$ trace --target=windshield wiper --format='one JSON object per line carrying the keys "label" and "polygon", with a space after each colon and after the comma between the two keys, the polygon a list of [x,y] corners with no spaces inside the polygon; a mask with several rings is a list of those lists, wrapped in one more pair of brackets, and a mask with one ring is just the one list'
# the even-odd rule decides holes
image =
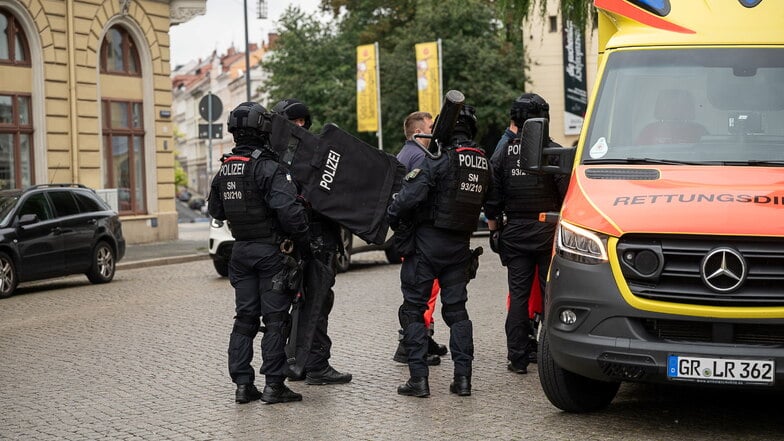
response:
{"label": "windshield wiper", "polygon": [[721,161],[720,163],[724,165],[733,166],[767,166],[784,167],[784,161],[780,160],[747,160],[745,161]]}
{"label": "windshield wiper", "polygon": [[647,158],[610,158],[606,159],[587,159],[583,160],[583,164],[658,164],[681,165],[710,165],[710,162],[694,161],[686,161],[665,159]]}

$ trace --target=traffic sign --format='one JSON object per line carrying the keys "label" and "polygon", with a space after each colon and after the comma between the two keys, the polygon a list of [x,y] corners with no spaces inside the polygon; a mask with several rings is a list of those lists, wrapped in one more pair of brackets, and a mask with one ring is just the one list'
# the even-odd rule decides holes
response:
{"label": "traffic sign", "polygon": [[212,138],[210,138],[210,124],[198,124],[198,139],[222,139],[223,137],[222,128],[223,130],[223,124],[211,124],[211,132]]}
{"label": "traffic sign", "polygon": [[[223,111],[222,102],[217,96],[210,93],[202,98],[199,103],[199,112],[202,118],[209,122],[213,122],[219,119]],[[211,103],[211,110],[210,107],[210,101]]]}

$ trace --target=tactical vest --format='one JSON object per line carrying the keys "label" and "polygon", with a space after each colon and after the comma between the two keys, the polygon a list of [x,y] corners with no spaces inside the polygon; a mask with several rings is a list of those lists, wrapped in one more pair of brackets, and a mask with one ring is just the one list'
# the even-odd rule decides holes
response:
{"label": "tactical vest", "polygon": [[519,218],[537,219],[540,212],[559,210],[559,201],[558,190],[552,175],[548,174],[539,175],[535,174],[530,174],[520,167],[520,152],[521,146],[519,137],[509,141],[504,154],[502,184],[503,192],[502,196],[505,202],[505,212],[510,219]]}
{"label": "tactical vest", "polygon": [[488,167],[488,162],[483,152],[475,147],[459,147],[454,149],[448,149],[446,153],[449,166],[445,176],[437,184],[434,195],[430,196],[431,209],[433,225],[437,227],[456,231],[473,232],[477,226],[477,221],[490,180],[490,173]]}
{"label": "tactical vest", "polygon": [[215,179],[218,183],[218,187],[225,212],[233,237],[237,240],[274,239],[275,220],[265,202],[264,197],[255,180],[254,169],[257,161],[261,160],[261,155],[256,153],[261,151],[257,150],[250,156],[242,156],[236,155],[225,158]]}

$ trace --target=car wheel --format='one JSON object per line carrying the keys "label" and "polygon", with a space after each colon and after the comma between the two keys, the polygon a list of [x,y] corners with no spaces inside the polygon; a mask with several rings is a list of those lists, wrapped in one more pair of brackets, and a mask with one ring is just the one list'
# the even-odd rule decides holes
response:
{"label": "car wheel", "polygon": [[540,383],[549,401],[556,407],[567,412],[579,413],[599,410],[608,406],[615,396],[620,386],[620,382],[606,382],[592,379],[573,373],[562,368],[555,362],[550,351],[548,333],[545,325],[543,325],[537,360]]}
{"label": "car wheel", "polygon": [[86,274],[90,282],[97,284],[110,282],[113,278],[115,274],[116,264],[114,252],[111,246],[106,241],[101,241],[96,246],[94,250],[93,258],[91,267]]}
{"label": "car wheel", "polygon": [[222,259],[213,259],[213,264],[216,271],[219,275],[223,277],[227,277],[228,275],[228,262]]}
{"label": "car wheel", "polygon": [[18,280],[14,263],[11,257],[5,253],[0,253],[0,298],[6,298],[12,296],[17,286]]}
{"label": "car wheel", "polygon": [[351,248],[352,236],[351,232],[344,228],[341,228],[340,233],[342,243],[343,247],[343,253],[337,253],[335,258],[336,262],[336,268],[337,272],[345,272],[349,269],[351,257]]}
{"label": "car wheel", "polygon": [[384,251],[387,259],[389,263],[394,264],[398,264],[402,262],[402,258],[398,252],[394,242],[390,240],[387,245]]}

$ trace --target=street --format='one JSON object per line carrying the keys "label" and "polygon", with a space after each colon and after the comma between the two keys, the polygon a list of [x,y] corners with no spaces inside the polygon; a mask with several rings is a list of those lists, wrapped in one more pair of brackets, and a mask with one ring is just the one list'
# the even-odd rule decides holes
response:
{"label": "street", "polygon": [[[577,415],[563,413],[552,406],[541,391],[535,364],[524,376],[507,372],[504,330],[507,274],[494,253],[483,254],[478,276],[469,286],[468,308],[476,333],[472,397],[457,397],[447,391],[453,374],[449,355],[430,371],[431,398],[421,399],[396,395],[396,387],[408,378],[407,367],[391,361],[397,342],[399,292],[399,266],[386,264],[382,251],[357,255],[351,270],[337,276],[336,303],[329,320],[333,347],[332,365],[355,376],[352,384],[331,386],[309,386],[297,381],[289,385],[305,397],[301,403],[266,405],[260,402],[234,404],[234,389],[226,370],[227,339],[233,323],[233,292],[226,278],[218,278],[208,258],[192,262],[119,271],[109,285],[91,285],[83,275],[23,286],[15,296],[0,302],[0,439],[71,440],[123,439],[154,440],[301,439],[332,440],[647,440],[778,440],[784,435],[779,409],[782,395],[625,385],[611,406],[601,413]],[[435,339],[447,344],[449,332],[438,312],[436,316]],[[487,237],[476,237],[473,245],[486,245]],[[254,366],[258,369],[260,358],[257,352]]]}

